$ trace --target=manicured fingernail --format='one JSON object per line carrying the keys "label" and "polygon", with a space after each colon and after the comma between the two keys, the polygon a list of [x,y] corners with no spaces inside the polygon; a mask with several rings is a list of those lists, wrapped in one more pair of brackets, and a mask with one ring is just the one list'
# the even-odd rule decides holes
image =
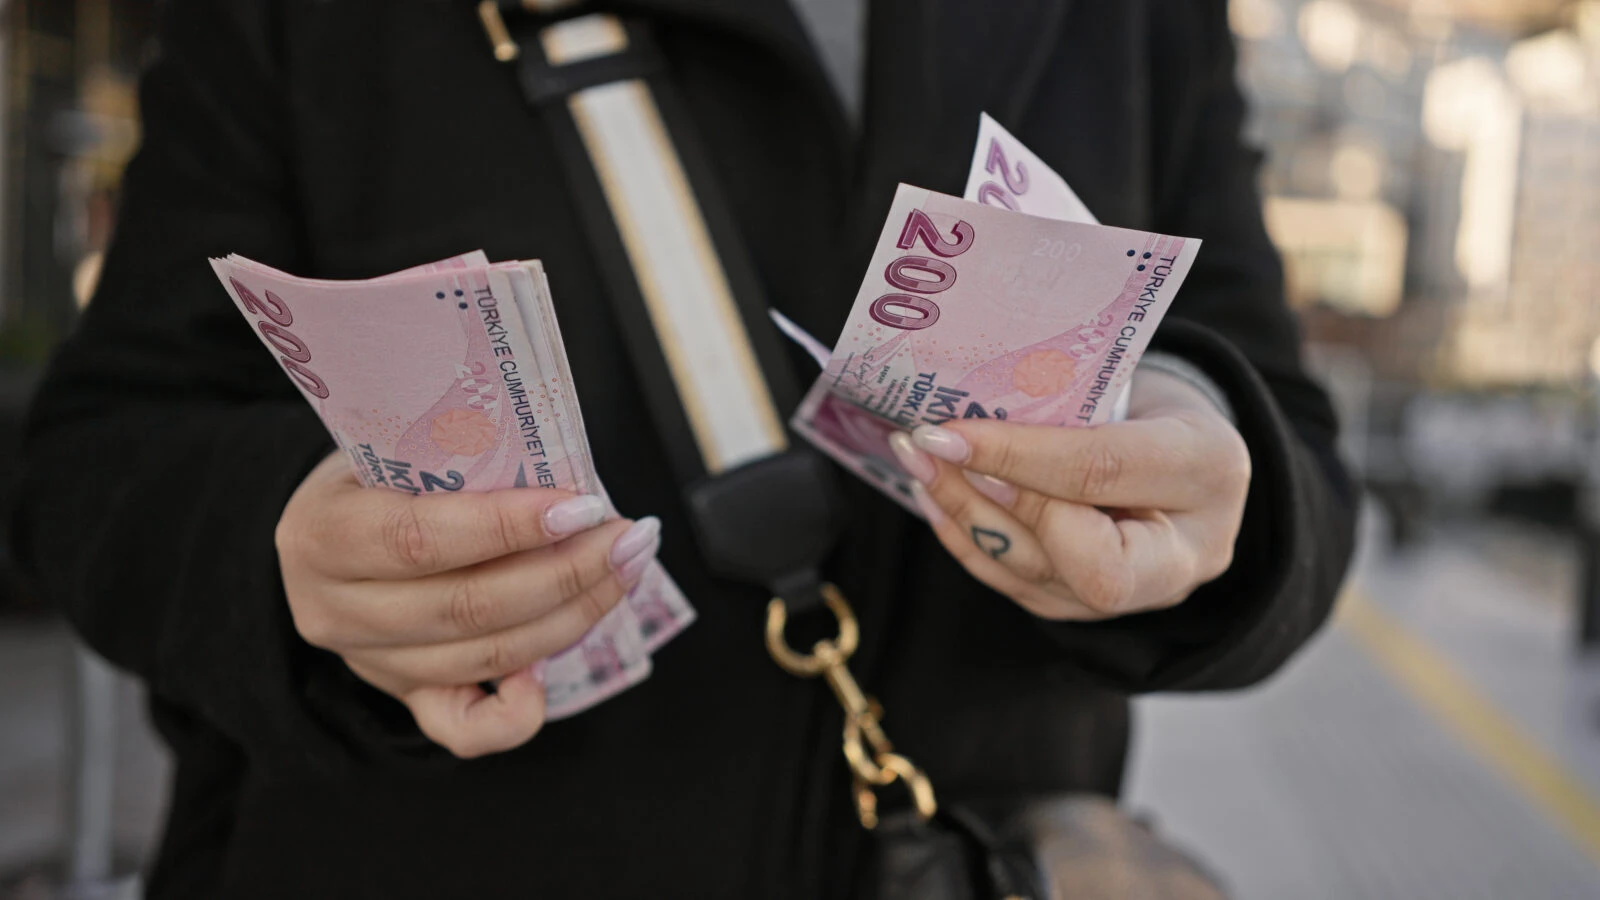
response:
{"label": "manicured fingernail", "polygon": [[544,514],[544,525],[546,533],[554,537],[561,537],[589,529],[599,524],[604,520],[606,513],[605,503],[601,498],[591,495],[583,495],[566,500],[548,507]]}
{"label": "manicured fingernail", "polygon": [[888,439],[889,445],[899,463],[913,478],[924,484],[930,483],[937,475],[936,465],[933,460],[914,445],[909,434],[902,432],[894,432]]}
{"label": "manicured fingernail", "polygon": [[985,496],[1004,507],[1008,508],[1017,500],[1018,494],[1017,488],[1006,481],[986,475],[963,469],[963,474],[969,483],[977,490]]}
{"label": "manicured fingernail", "polygon": [[531,675],[534,680],[541,685],[545,683],[545,679],[547,664],[548,660],[540,660],[531,666]]}
{"label": "manicured fingernail", "polygon": [[957,433],[933,425],[921,425],[912,432],[912,439],[917,447],[933,456],[957,464],[963,464],[969,459],[971,452],[967,441]]}
{"label": "manicured fingernail", "polygon": [[645,552],[658,542],[661,529],[661,521],[655,517],[647,517],[637,521],[616,540],[610,552],[609,559],[612,566],[621,574],[623,567]]}
{"label": "manicured fingernail", "polygon": [[619,582],[631,589],[642,577],[647,567],[655,560],[660,547],[660,540],[658,536],[641,552],[617,566],[616,571]]}
{"label": "manicured fingernail", "polygon": [[922,483],[914,483],[911,488],[914,502],[931,526],[938,526],[947,521],[948,517],[927,492]]}

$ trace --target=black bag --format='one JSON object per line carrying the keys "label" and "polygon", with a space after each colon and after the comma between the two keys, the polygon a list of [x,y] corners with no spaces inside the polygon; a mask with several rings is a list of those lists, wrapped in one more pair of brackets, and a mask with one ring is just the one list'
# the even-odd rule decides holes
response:
{"label": "black bag", "polygon": [[[652,40],[648,24],[603,14],[573,15],[581,0],[484,0],[476,5],[496,59],[513,64],[526,100],[550,129],[630,351],[645,377],[641,385],[685,495],[702,555],[715,575],[765,587],[771,594],[765,639],[776,663],[797,676],[824,678],[845,710],[844,752],[852,773],[858,814],[875,839],[861,896],[889,900],[1044,900],[1049,897],[1184,900],[1210,900],[1223,896],[1199,868],[1099,798],[1038,798],[986,808],[939,805],[926,775],[892,746],[878,723],[883,712],[858,687],[847,665],[860,637],[851,605],[821,574],[821,563],[837,541],[844,513],[829,463],[809,449],[790,447],[777,414],[799,400],[757,279]],[[790,618],[829,614],[837,620],[838,635],[802,653],[790,647],[784,633]],[[708,352],[725,354],[724,363],[747,372],[744,386],[699,381],[687,362]],[[876,790],[898,783],[909,791],[913,808],[878,820]]]}
{"label": "black bag", "polygon": [[1160,839],[1150,828],[1127,817],[1107,798],[1087,794],[1036,797],[983,809],[960,807],[939,815],[937,824],[923,823],[912,813],[885,820],[874,833],[875,850],[865,883],[858,888],[858,896],[875,900],[985,900],[1010,897],[1058,900],[1224,900],[1226,894],[1216,879],[1193,859]]}

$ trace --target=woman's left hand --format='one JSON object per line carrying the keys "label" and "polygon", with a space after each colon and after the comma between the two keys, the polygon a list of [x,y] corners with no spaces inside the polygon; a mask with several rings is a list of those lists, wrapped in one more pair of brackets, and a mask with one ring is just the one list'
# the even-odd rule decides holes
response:
{"label": "woman's left hand", "polygon": [[944,546],[978,579],[1040,617],[1058,620],[1097,620],[1174,606],[1229,568],[1251,478],[1251,459],[1242,437],[1204,394],[1184,381],[1161,372],[1139,371],[1134,376],[1128,421],[1087,428],[1024,425],[978,418],[894,435],[890,442],[904,467],[918,480],[917,499]]}

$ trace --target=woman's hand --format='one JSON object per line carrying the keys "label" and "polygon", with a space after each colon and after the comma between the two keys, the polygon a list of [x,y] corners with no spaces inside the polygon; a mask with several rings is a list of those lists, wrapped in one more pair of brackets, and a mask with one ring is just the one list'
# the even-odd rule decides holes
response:
{"label": "woman's hand", "polygon": [[1240,435],[1204,394],[1180,379],[1158,372],[1135,373],[1129,421],[1089,428],[1031,426],[977,418],[895,435],[890,441],[903,466],[918,480],[917,499],[944,546],[978,579],[1041,617],[1059,620],[1097,620],[1174,606],[1229,568],[1251,478],[1251,459]]}
{"label": "woman's hand", "polygon": [[[296,628],[309,643],[340,655],[356,675],[406,704],[423,733],[458,756],[469,757],[511,749],[530,739],[544,723],[545,700],[539,662],[575,643],[635,585],[660,545],[657,519],[602,521],[607,511],[601,498],[533,488],[416,497],[361,487],[338,452],[313,469],[287,504],[275,533],[281,571]],[[499,679],[494,694],[477,685]]]}

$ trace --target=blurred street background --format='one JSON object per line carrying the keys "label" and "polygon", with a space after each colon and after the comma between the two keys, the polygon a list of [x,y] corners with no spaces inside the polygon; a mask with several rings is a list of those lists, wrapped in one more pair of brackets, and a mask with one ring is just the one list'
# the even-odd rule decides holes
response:
{"label": "blurred street background", "polygon": [[[1250,135],[1265,151],[1266,220],[1284,255],[1315,367],[1331,387],[1346,424],[1345,449],[1369,496],[1356,572],[1335,624],[1266,687],[1234,695],[1141,700],[1129,802],[1204,860],[1245,900],[1320,898],[1537,900],[1600,897],[1600,0],[1232,0],[1229,18],[1240,43],[1240,77],[1255,105]],[[40,366],[92,292],[124,164],[137,143],[135,78],[149,50],[150,0],[0,0],[0,507],[11,485],[19,421]],[[100,691],[100,669],[75,654],[68,630],[21,589],[0,557],[0,900],[47,897],[76,839],[82,861],[85,823],[104,825],[100,871],[132,873],[154,844],[167,774],[163,752],[146,728],[136,686],[121,680]],[[111,772],[99,800],[72,790],[74,771]],[[115,721],[72,715],[84,696],[114,712]]]}

